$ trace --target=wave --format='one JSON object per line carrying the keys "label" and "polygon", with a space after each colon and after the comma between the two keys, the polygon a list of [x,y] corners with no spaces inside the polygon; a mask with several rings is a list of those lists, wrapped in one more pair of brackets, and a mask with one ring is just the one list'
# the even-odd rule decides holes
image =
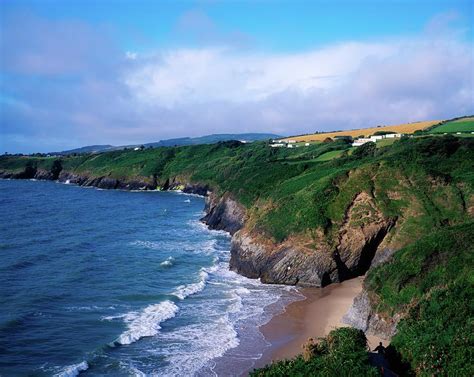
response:
{"label": "wave", "polygon": [[78,376],[80,372],[87,370],[89,367],[88,363],[84,360],[83,362],[65,367],[62,371],[54,375],[56,377],[74,377]]}
{"label": "wave", "polygon": [[170,257],[169,257],[164,261],[159,264],[164,267],[169,267],[173,265],[175,260],[171,255]]}
{"label": "wave", "polygon": [[114,344],[125,345],[131,344],[144,337],[156,335],[161,328],[160,324],[165,321],[175,316],[179,309],[176,304],[168,300],[167,300],[160,303],[151,305],[147,307],[141,312],[133,312],[127,313],[124,317],[124,319],[127,324],[128,330],[121,334]]}
{"label": "wave", "polygon": [[176,288],[176,289],[173,293],[175,296],[182,300],[189,296],[197,293],[201,291],[205,288],[206,282],[209,276],[208,272],[205,271],[207,270],[201,269],[200,274],[199,273],[200,278],[199,282],[193,283],[186,285],[182,285]]}
{"label": "wave", "polygon": [[165,353],[165,359],[170,363],[159,374],[169,376],[190,376],[195,375],[212,360],[225,354],[225,352],[239,345],[239,338],[234,326],[226,315],[216,320],[206,323],[192,324],[182,327],[178,330],[160,336],[160,340],[169,343]]}
{"label": "wave", "polygon": [[[200,232],[204,231],[209,234],[223,236],[230,239],[231,235],[227,231],[221,230],[217,230],[209,228],[206,224],[199,220],[193,219],[195,220],[189,220],[187,224],[194,228]],[[202,215],[206,214],[203,211]]]}

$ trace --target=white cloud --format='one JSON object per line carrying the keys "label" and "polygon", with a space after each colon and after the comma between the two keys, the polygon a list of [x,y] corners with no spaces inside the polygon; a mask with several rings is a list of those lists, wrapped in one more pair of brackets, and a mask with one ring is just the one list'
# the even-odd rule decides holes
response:
{"label": "white cloud", "polygon": [[253,52],[241,53],[232,49],[220,48],[180,49],[164,52],[144,59],[143,63],[127,74],[125,81],[141,101],[169,107],[192,103],[202,103],[208,101],[225,101],[238,102],[259,101],[287,90],[297,90],[303,93],[319,89],[330,89],[358,69],[365,60],[372,57],[384,58],[393,53],[396,47],[389,45],[373,43],[359,43],[351,42],[303,53],[289,54],[265,54]]}
{"label": "white cloud", "polygon": [[[165,138],[232,132],[273,132],[287,135],[322,130],[343,129],[428,119],[439,119],[474,113],[474,62],[472,42],[466,41],[463,33],[446,27],[453,15],[434,19],[421,35],[403,38],[340,43],[306,51],[278,54],[259,51],[227,42],[230,34],[221,39],[211,27],[201,39],[218,42],[191,48],[181,48],[147,52],[121,51],[110,39],[87,24],[72,24],[26,17],[24,22],[13,20],[0,46],[5,78],[0,84],[3,95],[1,128],[5,151],[50,150],[95,143],[128,144],[159,140]],[[184,25],[194,27],[205,21],[197,16],[185,20]],[[17,24],[25,25],[21,33],[14,33]],[[70,36],[74,36],[75,44],[70,43]]]}
{"label": "white cloud", "polygon": [[213,109],[214,117],[208,122],[208,128],[220,122],[222,129],[227,131],[239,123],[234,120],[239,119],[252,125],[254,130],[277,131],[286,133],[306,132],[318,129],[357,127],[374,124],[441,118],[473,112],[473,45],[455,39],[426,37],[362,43],[349,42],[301,53],[285,54],[266,54],[222,48],[180,49],[164,52],[145,58],[125,74],[124,80],[136,102],[146,109],[166,108],[173,113],[195,113],[190,122],[199,124],[202,117],[207,118],[202,109],[207,105]]}

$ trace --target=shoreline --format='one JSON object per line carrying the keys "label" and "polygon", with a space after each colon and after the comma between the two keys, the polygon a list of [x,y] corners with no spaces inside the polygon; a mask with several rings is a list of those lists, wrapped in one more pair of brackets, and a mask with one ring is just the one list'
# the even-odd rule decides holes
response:
{"label": "shoreline", "polygon": [[[260,327],[260,331],[270,345],[263,353],[261,358],[255,362],[254,368],[260,368],[274,361],[292,358],[302,353],[302,345],[310,338],[316,339],[325,336],[332,330],[339,327],[350,326],[342,323],[342,318],[352,304],[354,298],[362,289],[363,276],[341,282],[335,283],[323,288],[300,288],[299,292],[304,295],[305,299],[290,303],[283,312],[273,316],[269,322]],[[368,336],[368,343],[371,350],[381,341],[385,344],[388,343],[374,336]]]}

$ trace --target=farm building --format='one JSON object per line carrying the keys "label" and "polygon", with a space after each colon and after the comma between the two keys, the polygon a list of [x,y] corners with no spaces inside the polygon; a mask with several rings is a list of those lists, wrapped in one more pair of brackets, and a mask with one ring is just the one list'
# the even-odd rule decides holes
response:
{"label": "farm building", "polygon": [[352,146],[357,147],[369,142],[373,142],[374,141],[369,138],[359,138],[361,139],[356,139],[352,144]]}
{"label": "farm building", "polygon": [[386,134],[385,137],[388,138],[401,138],[402,134],[398,133],[394,133],[392,134]]}
{"label": "farm building", "polygon": [[382,135],[374,135],[370,137],[370,141],[376,142],[377,140],[381,140],[385,137]]}

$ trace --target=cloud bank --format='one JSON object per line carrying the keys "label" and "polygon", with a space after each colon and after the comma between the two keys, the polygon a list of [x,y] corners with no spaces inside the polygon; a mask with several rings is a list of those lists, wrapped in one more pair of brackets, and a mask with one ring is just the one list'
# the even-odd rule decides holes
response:
{"label": "cloud bank", "polygon": [[454,15],[440,16],[430,22],[423,34],[409,37],[367,41],[348,41],[296,53],[271,53],[228,42],[230,38],[208,38],[210,42],[188,47],[140,52],[121,50],[114,40],[112,30],[79,22],[51,21],[29,14],[16,14],[3,19],[0,49],[2,78],[1,85],[1,127],[3,151],[46,151],[98,143],[128,144],[159,140],[164,138],[230,132],[273,132],[287,135],[325,130],[354,128],[382,124],[444,118],[474,113],[474,60],[472,43],[465,40],[462,31],[447,27]]}

